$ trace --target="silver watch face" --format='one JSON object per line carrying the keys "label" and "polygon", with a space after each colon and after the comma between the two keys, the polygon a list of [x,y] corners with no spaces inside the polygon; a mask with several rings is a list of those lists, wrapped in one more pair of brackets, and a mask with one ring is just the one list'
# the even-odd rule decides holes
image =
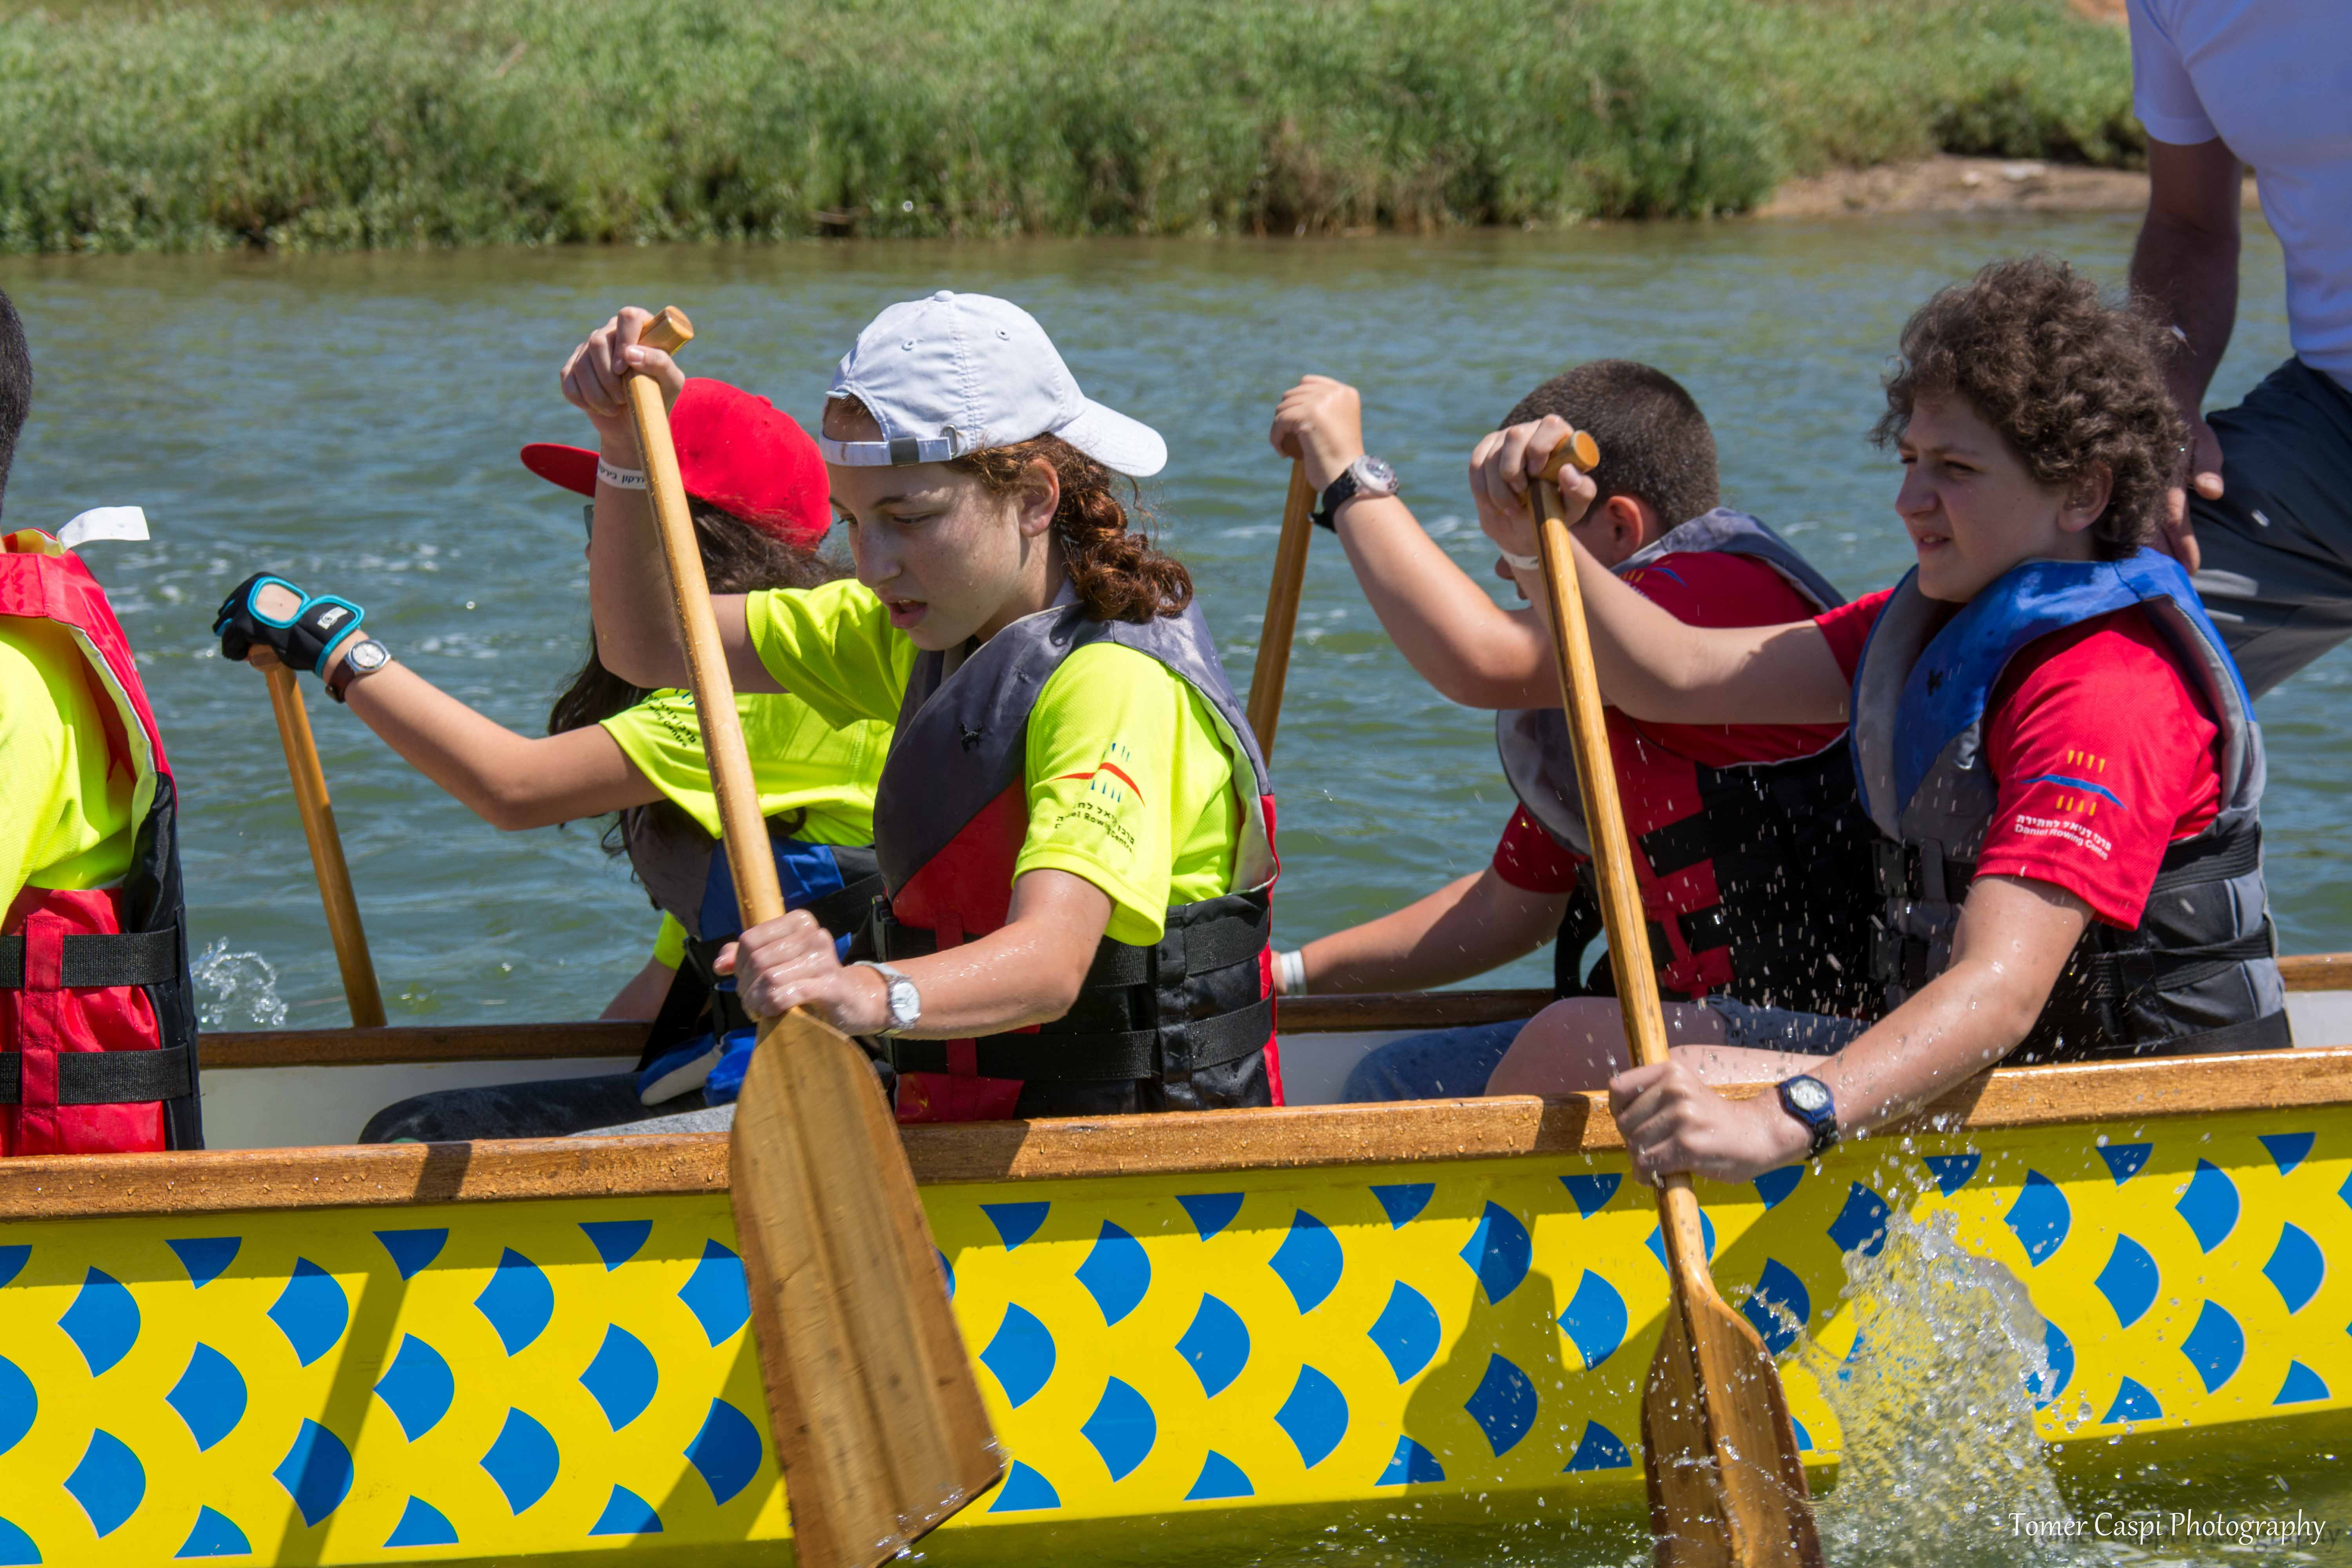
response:
{"label": "silver watch face", "polygon": [[1817,1113],[1828,1110],[1831,1103],[1831,1096],[1825,1086],[1808,1077],[1798,1077],[1787,1081],[1784,1087],[1790,1101],[1805,1111]]}
{"label": "silver watch face", "polygon": [[1372,497],[1387,497],[1395,495],[1399,489],[1398,477],[1392,466],[1382,458],[1366,455],[1350,466],[1357,481],[1359,494]]}
{"label": "silver watch face", "polygon": [[371,639],[365,639],[353,646],[346,655],[346,660],[356,671],[363,673],[374,671],[389,662],[389,651],[383,643]]}
{"label": "silver watch face", "polygon": [[911,1026],[919,1020],[919,994],[912,980],[901,976],[887,978],[887,1000],[894,1027],[902,1029]]}

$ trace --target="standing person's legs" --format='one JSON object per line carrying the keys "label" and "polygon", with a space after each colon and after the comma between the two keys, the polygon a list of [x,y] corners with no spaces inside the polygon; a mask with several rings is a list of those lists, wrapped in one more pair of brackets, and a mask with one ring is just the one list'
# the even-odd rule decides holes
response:
{"label": "standing person's legs", "polygon": [[2190,516],[2202,558],[2196,588],[2230,647],[2251,694],[2259,697],[2352,635],[2352,395],[2327,376],[2291,358],[2255,388],[2239,406],[2214,414],[2210,421],[2222,447],[2224,496],[2213,501],[2190,493]]}
{"label": "standing person's legs", "polygon": [[1341,1098],[1344,1102],[1361,1103],[1477,1096],[1527,1021],[1522,1019],[1496,1024],[1462,1026],[1408,1036],[1376,1047],[1360,1059],[1348,1076]]}

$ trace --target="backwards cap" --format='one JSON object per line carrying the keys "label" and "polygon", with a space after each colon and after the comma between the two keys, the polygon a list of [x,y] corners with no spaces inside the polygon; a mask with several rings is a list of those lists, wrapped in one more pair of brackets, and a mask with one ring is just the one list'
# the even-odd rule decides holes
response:
{"label": "backwards cap", "polygon": [[940,290],[925,299],[891,305],[866,327],[839,364],[827,398],[857,400],[881,426],[881,441],[845,442],[818,437],[824,461],[845,467],[901,466],[934,462],[1052,434],[1119,474],[1141,479],[1158,472],[1166,464],[1166,444],[1151,427],[1084,397],[1045,331],[1028,312],[1000,298]]}
{"label": "backwards cap", "polygon": [[[788,544],[808,548],[824,536],[832,523],[828,478],[815,445],[797,423],[768,401],[719,380],[689,378],[671,414],[671,427],[686,491]],[[521,462],[539,477],[581,494],[594,495],[597,454],[581,447],[535,443],[521,449]]]}

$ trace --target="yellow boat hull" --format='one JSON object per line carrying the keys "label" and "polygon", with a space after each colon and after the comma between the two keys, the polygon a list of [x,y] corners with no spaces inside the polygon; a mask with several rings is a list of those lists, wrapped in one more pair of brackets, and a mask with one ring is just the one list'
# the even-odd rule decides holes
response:
{"label": "yellow boat hull", "polygon": [[[134,1157],[97,1163],[69,1189],[53,1161],[1,1169],[0,1363],[0,1562],[111,1565],[214,1555],[263,1563],[532,1562],[616,1550],[702,1561],[774,1560],[789,1521],[772,1453],[714,1141],[612,1140],[562,1147],[564,1179],[497,1178],[506,1146],[442,1151],[399,1193],[347,1187],[399,1152]],[[1012,1136],[1000,1181],[918,1152],[929,1215],[1013,1476],[926,1544],[944,1563],[1068,1552],[1174,1556],[1392,1506],[1507,1517],[1639,1495],[1638,1395],[1666,1299],[1650,1195],[1627,1180],[1604,1116],[1547,1114],[1541,1133],[1442,1148],[1448,1126],[1488,1126],[1517,1101],[1458,1110],[1455,1122],[1360,1110],[1267,1113],[1253,1153],[1055,1155],[1118,1133],[1074,1125]],[[1742,1187],[1702,1185],[1726,1298],[1777,1300],[1833,1362],[1853,1340],[1843,1254],[1874,1245],[1894,1215],[1950,1213],[1965,1247],[2011,1270],[2053,1330],[2042,1432],[2059,1443],[2326,1418],[2352,1403],[2352,1106],[2315,1102],[2284,1109],[1987,1125],[1859,1145]],[[1840,1429],[1811,1373],[1790,1363],[1787,1392],[1814,1462],[1834,1461]],[[97,1167],[132,1173],[141,1196],[87,1175]],[[47,1208],[25,1170],[49,1170]]]}

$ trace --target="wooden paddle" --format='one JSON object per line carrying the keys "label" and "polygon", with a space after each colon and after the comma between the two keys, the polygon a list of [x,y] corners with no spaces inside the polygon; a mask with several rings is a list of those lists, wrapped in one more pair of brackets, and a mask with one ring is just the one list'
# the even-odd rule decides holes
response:
{"label": "wooden paddle", "polygon": [[[1709,1275],[1699,1206],[1688,1176],[1677,1173],[1662,1184],[1658,1201],[1673,1300],[1644,1394],[1642,1417],[1648,1490],[1660,1568],[1817,1568],[1822,1559],[1795,1438],[1775,1364],[1755,1329],[1719,1297]],[[1565,465],[1588,471],[1600,458],[1591,437],[1579,433],[1563,445],[1532,489],[1544,582],[1552,612],[1556,659],[1599,876],[1601,905],[1620,1005],[1636,1064],[1654,1065],[1668,1060],[1664,1022],[1614,773],[1572,549],[1555,477]]]}
{"label": "wooden paddle", "polygon": [[[739,1098],[730,1147],[730,1189],[774,1442],[786,1483],[797,1561],[807,1568],[877,1564],[891,1558],[999,1480],[1004,1471],[895,1122],[865,1053],[845,1036],[799,1008],[764,1026]],[[745,929],[782,916],[783,904],[660,388],[648,377],[630,376],[627,387]],[[686,317],[671,307],[650,322],[640,341],[673,353],[693,336]]]}
{"label": "wooden paddle", "polygon": [[1316,495],[1306,476],[1303,460],[1294,459],[1275,566],[1245,713],[1262,752],[1270,762],[1283,697],[1312,531],[1311,519]]}
{"label": "wooden paddle", "polygon": [[257,646],[248,652],[247,661],[265,673],[301,821],[313,865],[352,1024],[364,1029],[385,1026],[386,1017],[305,704],[294,675],[268,647]]}

